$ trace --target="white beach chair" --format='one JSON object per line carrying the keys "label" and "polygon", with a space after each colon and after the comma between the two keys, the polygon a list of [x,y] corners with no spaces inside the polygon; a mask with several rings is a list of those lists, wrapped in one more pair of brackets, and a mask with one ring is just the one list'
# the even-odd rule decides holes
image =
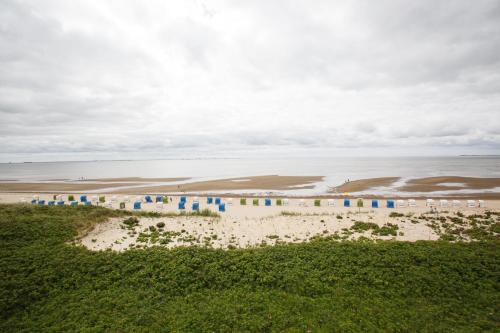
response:
{"label": "white beach chair", "polygon": [[445,199],[441,199],[440,202],[440,207],[444,208],[448,207],[448,200]]}
{"label": "white beach chair", "polygon": [[38,196],[40,195],[33,195],[33,200],[37,200],[38,201],[40,197]]}
{"label": "white beach chair", "polygon": [[126,202],[130,202],[130,197],[128,196],[124,196],[123,201]]}
{"label": "white beach chair", "polygon": [[328,199],[327,201],[327,205],[330,206],[335,206],[335,200],[333,199]]}
{"label": "white beach chair", "polygon": [[93,203],[97,203],[98,201],[98,196],[92,196],[91,199],[92,204]]}
{"label": "white beach chair", "polygon": [[427,199],[426,202],[426,206],[430,207],[434,207],[436,204],[434,200],[432,199]]}
{"label": "white beach chair", "polygon": [[408,206],[411,207],[417,207],[417,203],[415,199],[408,199]]}
{"label": "white beach chair", "polygon": [[403,200],[397,200],[396,203],[398,208],[404,208],[405,206],[405,201]]}
{"label": "white beach chair", "polygon": [[284,198],[282,204],[283,202],[283,206],[288,206],[289,204],[289,199],[288,198]]}
{"label": "white beach chair", "polygon": [[453,200],[452,203],[452,207],[457,208],[459,208],[461,206],[461,202],[458,200]]}
{"label": "white beach chair", "polygon": [[164,208],[163,203],[164,202],[157,202],[156,204],[156,208],[162,210],[163,210],[163,206]]}
{"label": "white beach chair", "polygon": [[110,200],[112,201],[110,202],[116,202],[118,199],[116,195],[113,195]]}
{"label": "white beach chair", "polygon": [[197,203],[195,202],[199,203],[199,197],[195,196],[194,198],[193,196],[193,203]]}
{"label": "white beach chair", "polygon": [[475,208],[476,206],[476,201],[474,200],[467,200],[467,207],[470,208]]}
{"label": "white beach chair", "polygon": [[56,195],[56,200],[58,201],[62,201],[63,200],[63,196],[61,195]]}
{"label": "white beach chair", "polygon": [[145,200],[143,196],[136,196],[135,201],[136,202],[145,202]]}
{"label": "white beach chair", "polygon": [[305,207],[306,205],[306,204],[304,199],[300,199],[299,202],[299,206],[301,206]]}
{"label": "white beach chair", "polygon": [[483,200],[478,200],[478,207],[483,208],[487,207],[486,206],[485,201]]}
{"label": "white beach chair", "polygon": [[103,206],[107,208],[113,208],[112,202],[108,201],[107,201],[103,203]]}
{"label": "white beach chair", "polygon": [[227,204],[228,206],[233,205],[233,198],[228,198],[227,200]]}

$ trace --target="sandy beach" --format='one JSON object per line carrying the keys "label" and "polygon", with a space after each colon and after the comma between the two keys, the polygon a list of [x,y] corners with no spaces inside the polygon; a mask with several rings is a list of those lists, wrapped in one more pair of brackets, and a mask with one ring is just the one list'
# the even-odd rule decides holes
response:
{"label": "sandy beach", "polygon": [[[202,181],[194,181],[190,178],[149,178],[133,177],[88,179],[83,181],[68,181],[34,182],[8,181],[0,182],[0,193],[78,193],[82,192],[93,193],[136,194],[179,194],[235,196],[239,193],[246,196],[259,195],[263,193],[272,197],[290,196],[295,197],[306,197],[341,198],[347,194],[354,197],[370,198],[374,197],[383,198],[451,198],[474,199],[500,199],[500,178],[461,177],[451,176],[415,178],[402,181],[400,177],[383,177],[353,180],[342,184],[330,184],[321,176],[289,176],[269,175],[267,176],[253,176]],[[314,190],[319,183],[326,187],[324,191]],[[304,194],[299,190],[312,190],[315,194]]]}
{"label": "sandy beach", "polygon": [[[439,238],[439,234],[433,226],[429,224],[427,217],[440,219],[456,217],[459,212],[464,215],[481,214],[488,210],[493,211],[500,211],[500,200],[485,201],[486,208],[482,207],[468,208],[465,201],[461,201],[461,207],[453,207],[449,201],[447,207],[443,207],[437,202],[436,211],[432,212],[424,200],[416,200],[417,207],[409,207],[406,201],[404,207],[392,209],[385,207],[385,201],[380,199],[379,208],[371,209],[371,200],[363,200],[363,207],[356,207],[356,200],[351,200],[351,207],[343,207],[343,200],[334,200],[332,207],[327,199],[320,200],[320,206],[315,206],[314,199],[289,199],[288,205],[276,206],[276,200],[272,200],[272,206],[265,206],[263,197],[258,199],[259,205],[255,207],[250,199],[246,205],[240,205],[239,198],[223,199],[226,203],[226,210],[217,217],[191,216],[176,216],[182,211],[178,209],[179,196],[172,196],[167,204],[142,203],[141,211],[156,211],[170,216],[156,218],[140,217],[137,225],[131,228],[123,224],[123,219],[114,219],[99,225],[79,240],[81,244],[93,250],[110,249],[120,251],[133,247],[160,245],[169,247],[195,245],[223,248],[232,247],[251,247],[280,242],[303,242],[318,237],[330,236],[341,239],[356,239],[363,236],[372,239],[392,239],[408,241],[427,240],[435,240]],[[105,204],[99,204],[111,208],[118,209],[120,202],[126,201],[126,210],[133,210],[133,202],[137,198],[129,198],[110,194]],[[0,203],[10,203],[31,200],[31,198],[18,194],[1,194]],[[206,198],[199,198],[200,210],[207,209],[216,212],[217,206],[206,203]],[[374,234],[373,228],[388,229],[390,234]],[[192,203],[195,197],[187,197],[186,212],[190,212]],[[356,229],[358,225],[372,225],[371,229],[361,231]],[[51,200],[52,195],[40,195],[40,199]],[[160,235],[155,229],[161,229]]]}

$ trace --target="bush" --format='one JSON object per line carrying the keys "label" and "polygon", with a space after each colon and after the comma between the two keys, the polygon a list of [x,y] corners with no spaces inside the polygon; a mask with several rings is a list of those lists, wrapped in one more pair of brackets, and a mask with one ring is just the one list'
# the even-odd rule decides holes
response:
{"label": "bush", "polygon": [[100,203],[104,203],[105,201],[105,196],[99,196],[99,201]]}
{"label": "bush", "polygon": [[389,215],[389,217],[393,218],[396,217],[403,217],[404,215],[404,214],[396,212],[391,212]]}
{"label": "bush", "polygon": [[137,217],[129,217],[129,218],[123,221],[122,223],[126,225],[126,226],[133,227],[138,225],[139,223],[139,221]]}
{"label": "bush", "polygon": [[164,228],[165,227],[165,223],[163,222],[159,222],[155,225],[159,228]]}

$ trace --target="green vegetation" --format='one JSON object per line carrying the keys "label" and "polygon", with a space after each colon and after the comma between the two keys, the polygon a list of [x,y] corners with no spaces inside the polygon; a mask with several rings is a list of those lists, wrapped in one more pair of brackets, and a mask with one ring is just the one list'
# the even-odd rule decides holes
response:
{"label": "green vegetation", "polygon": [[397,231],[399,228],[397,225],[389,223],[385,224],[380,228],[376,223],[368,222],[355,221],[353,226],[351,226],[350,230],[361,233],[369,230],[373,230],[372,233],[373,235],[386,236],[397,236]]}
{"label": "green vegetation", "polygon": [[[472,332],[497,331],[500,317],[498,302],[500,295],[500,252],[498,239],[481,242],[415,242],[379,241],[339,242],[340,235],[336,234],[305,243],[281,245],[250,249],[217,250],[197,247],[131,249],[121,253],[109,251],[93,252],[70,243],[81,233],[110,217],[127,217],[131,212],[92,206],[76,206],[0,205],[0,332],[54,331],[119,332],[129,331],[264,332],[416,332]],[[168,242],[167,234],[157,231],[148,232],[147,241]],[[497,221],[488,223],[497,230]],[[477,221],[487,221],[484,214]],[[189,236],[185,236],[185,244],[189,245]],[[498,217],[491,214],[490,221]]]}
{"label": "green vegetation", "polygon": [[404,214],[396,212],[391,212],[389,215],[389,217],[393,217],[391,218],[398,217],[403,217],[404,215]]}
{"label": "green vegetation", "polygon": [[240,205],[246,205],[247,204],[246,199],[247,198],[240,198]]}

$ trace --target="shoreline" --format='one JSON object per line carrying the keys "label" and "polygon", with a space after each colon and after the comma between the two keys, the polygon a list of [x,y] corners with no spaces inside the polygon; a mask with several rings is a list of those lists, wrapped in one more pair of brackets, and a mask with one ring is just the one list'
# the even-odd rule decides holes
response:
{"label": "shoreline", "polygon": [[131,195],[150,194],[207,196],[238,197],[254,197],[259,196],[276,197],[311,198],[342,198],[346,196],[364,198],[412,198],[416,199],[425,198],[453,198],[500,199],[500,178],[490,178],[447,176],[404,179],[397,177],[383,177],[353,180],[339,185],[327,183],[323,176],[289,176],[269,175],[267,176],[254,176],[197,181],[189,181],[193,178],[144,178],[136,177],[106,178],[72,181],[46,181],[38,182],[0,181],[0,194],[19,193],[33,194],[40,193],[71,194],[79,193],[98,194],[127,194]]}

